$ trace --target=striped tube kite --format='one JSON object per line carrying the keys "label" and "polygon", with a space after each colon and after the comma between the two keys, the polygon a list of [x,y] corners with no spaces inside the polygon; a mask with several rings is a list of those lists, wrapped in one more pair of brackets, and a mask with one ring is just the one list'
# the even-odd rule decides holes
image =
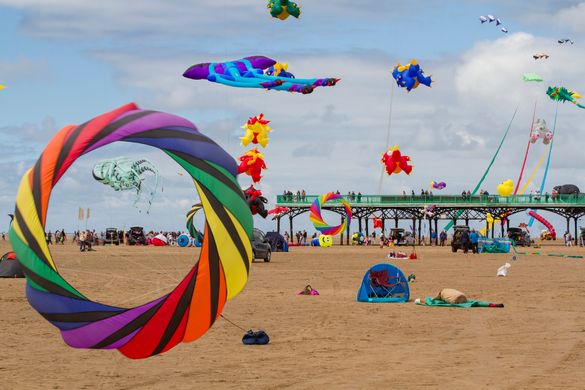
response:
{"label": "striped tube kite", "polygon": [[[137,359],[164,353],[179,343],[192,341],[202,336],[220,315],[226,301],[235,297],[246,285],[252,254],[250,239],[253,226],[252,217],[237,182],[237,166],[234,160],[212,140],[198,131],[194,125],[186,119],[166,113],[142,110],[133,104],[129,104],[101,115],[79,126],[73,125],[64,127],[51,139],[35,165],[24,174],[17,194],[14,220],[9,231],[10,241],[24,270],[27,279],[26,292],[29,303],[47,320],[60,330],[63,340],[69,345],[76,348],[117,349],[127,357]],[[129,308],[110,306],[92,301],[63,278],[46,243],[44,231],[50,196],[53,188],[71,165],[80,157],[96,149],[119,141],[143,144],[155,147],[166,153],[192,176],[207,218],[204,229],[205,240],[198,260],[181,282],[168,294],[140,306]]]}
{"label": "striped tube kite", "polygon": [[[351,223],[352,213],[350,205],[345,201],[341,195],[330,192],[320,196],[312,203],[310,210],[310,220],[314,226],[321,234],[333,236],[342,233],[347,228],[349,228],[349,224]],[[337,201],[343,206],[345,213],[345,217],[339,225],[333,226],[326,224],[321,214],[322,205],[329,201]]]}
{"label": "striped tube kite", "polygon": [[203,234],[195,228],[193,219],[196,213],[203,208],[202,202],[192,205],[192,206],[186,215],[186,226],[187,230],[192,238],[194,238],[199,242],[203,241]]}

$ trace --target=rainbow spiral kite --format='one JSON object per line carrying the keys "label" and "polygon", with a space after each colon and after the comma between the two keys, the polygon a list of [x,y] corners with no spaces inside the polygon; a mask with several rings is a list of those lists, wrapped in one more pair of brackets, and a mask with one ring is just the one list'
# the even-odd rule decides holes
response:
{"label": "rainbow spiral kite", "polygon": [[[236,296],[246,284],[252,253],[250,241],[253,224],[251,214],[236,179],[237,166],[233,158],[212,140],[199,132],[194,125],[184,118],[160,112],[140,110],[135,104],[129,104],[99,116],[79,126],[70,125],[60,130],[48,144],[35,165],[23,175],[17,195],[14,221],[10,229],[10,242],[25,272],[27,280],[26,292],[29,302],[39,313],[60,330],[64,341],[75,348],[117,349],[126,356],[132,358],[144,358],[165,352],[179,343],[192,341],[203,335],[220,315],[226,301]],[[134,308],[120,308],[93,302],[67,282],[59,273],[45,240],[44,228],[51,191],[70,166],[81,156],[101,147],[119,141],[137,143],[153,146],[165,152],[192,176],[205,212],[206,222],[204,230],[205,238],[198,261],[187,275],[173,291],[153,301]]]}
{"label": "rainbow spiral kite", "polygon": [[[351,208],[341,195],[330,192],[318,197],[311,206],[310,211],[310,219],[316,229],[324,235],[337,235],[343,232],[350,224],[352,216]],[[343,206],[344,206],[346,215],[341,224],[336,226],[331,226],[325,223],[321,214],[322,205],[329,201],[337,200],[338,198]]]}

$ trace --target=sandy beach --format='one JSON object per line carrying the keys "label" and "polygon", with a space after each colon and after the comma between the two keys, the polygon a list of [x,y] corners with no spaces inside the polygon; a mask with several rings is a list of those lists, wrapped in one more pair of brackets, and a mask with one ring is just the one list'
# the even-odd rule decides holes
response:
{"label": "sandy beach", "polygon": [[[299,388],[391,388],[508,389],[581,388],[585,377],[580,365],[585,357],[585,325],[583,271],[585,260],[537,256],[520,256],[513,262],[510,255],[451,254],[450,248],[421,247],[419,260],[398,260],[394,262],[406,274],[415,273],[417,282],[411,284],[411,302],[404,304],[368,304],[355,302],[355,298],[361,279],[369,266],[384,261],[387,250],[376,247],[336,247],[329,248],[292,248],[290,253],[275,253],[271,263],[254,263],[245,291],[227,304],[223,313],[228,319],[244,328],[264,329],[271,337],[269,346],[246,346],[241,343],[242,331],[221,317],[204,337],[192,343],[183,344],[163,355],[144,360],[129,360],[116,351],[76,350],[65,345],[58,332],[29,306],[24,293],[24,279],[0,279],[1,344],[0,367],[4,389],[86,389]],[[140,247],[98,247],[96,252],[81,253],[72,245],[52,247],[60,270],[70,282],[92,298],[105,303],[133,306],[161,295],[173,287],[187,271],[196,256],[196,249]],[[472,298],[504,303],[504,309],[468,309],[424,307],[413,304],[413,298],[436,294],[444,286],[459,289]],[[544,247],[541,252],[585,254],[583,248]],[[309,283],[321,292],[321,296],[296,296],[297,292]],[[496,278],[496,269],[508,260],[513,263],[507,278]],[[1,252],[9,250],[8,242],[1,242]]]}

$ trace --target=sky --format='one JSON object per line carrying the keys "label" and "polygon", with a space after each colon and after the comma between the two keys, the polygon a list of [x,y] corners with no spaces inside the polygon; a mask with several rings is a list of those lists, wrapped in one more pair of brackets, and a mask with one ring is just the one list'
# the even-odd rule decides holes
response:
{"label": "sky", "polygon": [[[238,144],[246,118],[262,113],[271,121],[270,143],[264,152],[268,168],[259,187],[268,199],[271,208],[282,191],[304,189],[310,195],[330,191],[395,194],[428,187],[431,180],[447,182],[446,194],[475,188],[516,109],[516,115],[500,155],[482,187],[493,194],[501,181],[518,178],[536,101],[536,116],[553,125],[556,105],[545,95],[547,85],[561,85],[584,93],[585,2],[573,1],[484,1],[426,1],[415,6],[403,1],[298,1],[302,8],[301,19],[271,19],[263,1],[105,0],[0,0],[0,84],[8,86],[0,94],[0,216],[12,212],[18,184],[24,172],[33,165],[50,138],[64,125],[77,124],[131,101],[142,107],[185,116],[236,158],[247,149]],[[68,232],[86,224],[78,222],[78,207],[92,208],[88,228],[143,226],[148,229],[183,230],[185,213],[198,198],[192,182],[164,153],[140,145],[114,144],[84,156],[73,165],[53,191],[46,230],[65,228]],[[335,87],[319,88],[309,95],[236,88],[183,78],[181,73],[194,63],[234,60],[249,55],[264,55],[289,64],[289,71],[300,77],[338,77],[342,79]],[[91,168],[100,160],[117,157],[148,158],[160,167],[162,186],[148,214],[145,206],[133,207],[133,193],[118,193],[92,179]],[[585,156],[580,150],[585,131],[584,111],[570,104],[558,106],[555,143],[546,190],[557,184],[573,183],[585,189]],[[409,93],[395,87],[391,74],[392,66],[416,58],[434,81],[432,88],[421,87]],[[390,118],[390,142],[411,157],[414,167],[413,174],[384,177],[380,191],[381,154],[385,151]],[[489,14],[499,17],[510,33],[503,34],[494,24],[480,24],[478,16]],[[526,172],[531,172],[545,146],[536,144],[529,157]],[[523,83],[521,74],[534,71],[544,77],[544,83]],[[256,217],[255,224],[263,230],[273,230],[276,223]],[[308,217],[297,217],[295,227],[312,231]],[[539,172],[529,190],[539,189],[543,171]],[[549,53],[548,60],[534,61],[532,53]],[[559,38],[572,38],[574,45],[556,43]],[[249,177],[239,176],[243,188],[250,184]],[[564,227],[563,221],[551,215],[559,230]],[[512,223],[527,219],[519,214]]]}

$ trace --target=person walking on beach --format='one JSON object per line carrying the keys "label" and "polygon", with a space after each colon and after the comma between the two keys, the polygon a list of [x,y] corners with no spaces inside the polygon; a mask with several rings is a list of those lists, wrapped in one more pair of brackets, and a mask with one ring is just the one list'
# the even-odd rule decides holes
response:
{"label": "person walking on beach", "polygon": [[564,235],[565,242],[565,246],[572,246],[572,237],[568,230],[566,231]]}
{"label": "person walking on beach", "polygon": [[93,251],[92,246],[94,243],[95,237],[95,230],[93,231],[87,230],[86,235],[86,243],[85,243],[87,251]]}
{"label": "person walking on beach", "polygon": [[468,253],[468,249],[470,245],[469,234],[467,230],[463,230],[461,233],[460,238],[460,242],[465,254]]}
{"label": "person walking on beach", "polygon": [[51,231],[49,231],[47,235],[47,240],[46,240],[48,245],[52,245],[53,244],[52,239],[53,235]]}
{"label": "person walking on beach", "polygon": [[471,233],[469,235],[469,239],[471,243],[472,251],[472,253],[477,254],[478,252],[478,246],[479,234],[473,229]]}
{"label": "person walking on beach", "polygon": [[78,239],[80,247],[80,251],[82,252],[85,251],[86,247],[86,241],[85,243],[86,238],[86,234],[85,231],[82,231],[78,233]]}
{"label": "person walking on beach", "polygon": [[307,234],[306,230],[303,230],[302,237],[303,235],[303,244],[306,244],[307,242]]}
{"label": "person walking on beach", "polygon": [[447,238],[447,234],[445,230],[444,230],[440,233],[439,237],[440,241],[440,246],[445,246],[445,242]]}

